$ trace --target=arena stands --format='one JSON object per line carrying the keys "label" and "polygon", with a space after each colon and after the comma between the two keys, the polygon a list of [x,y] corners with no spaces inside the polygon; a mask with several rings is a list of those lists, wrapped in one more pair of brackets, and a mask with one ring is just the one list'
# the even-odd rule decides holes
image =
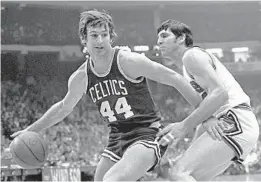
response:
{"label": "arena stands", "polygon": [[[2,80],[1,85],[1,151],[6,150],[11,142],[10,134],[27,126],[36,120],[54,103],[63,97],[67,90],[67,80],[69,76],[84,60],[84,56],[81,52],[82,48],[78,36],[78,28],[79,14],[84,8],[75,6],[44,5],[16,2],[1,2],[1,76]],[[137,1],[137,5],[125,6],[122,2],[118,8],[116,4],[107,7],[98,3],[98,8],[104,8],[111,14],[114,19],[118,36],[115,45],[129,45],[133,52],[133,47],[137,45],[146,45],[150,50],[144,53],[153,60],[164,64],[156,45],[157,36],[156,29],[161,21],[169,18],[173,18],[189,24],[194,32],[195,42],[205,48],[222,48],[223,54],[220,59],[229,67],[243,87],[252,99],[252,107],[261,122],[261,88],[260,84],[261,68],[261,27],[260,4],[256,2],[250,2],[192,3],[152,3],[148,2],[141,5]],[[108,130],[106,125],[101,119],[93,104],[87,96],[82,99],[73,112],[62,122],[45,131],[43,135],[49,142],[50,154],[44,167],[68,167],[83,168],[87,166],[95,166],[106,142]],[[171,88],[150,82],[151,89],[155,100],[161,112],[165,124],[175,121],[180,121],[190,113],[192,108],[181,96],[177,91]],[[247,164],[241,168],[237,166],[232,166],[224,173],[229,174],[255,173],[260,172],[261,148],[260,137],[259,142]],[[191,141],[193,132],[185,140],[180,142],[177,148],[170,148],[174,156],[166,156],[175,159],[186,149]],[[61,61],[61,50],[70,51],[71,47],[65,49],[64,46],[72,46],[75,49],[79,49],[77,54],[69,53],[70,57],[65,59],[67,61]],[[236,55],[231,49],[236,46],[249,48],[247,52]],[[235,63],[238,55],[247,60]],[[10,167],[15,164],[7,160],[5,165]],[[162,174],[162,170],[155,170],[156,176]],[[45,46],[45,50],[38,46]]]}

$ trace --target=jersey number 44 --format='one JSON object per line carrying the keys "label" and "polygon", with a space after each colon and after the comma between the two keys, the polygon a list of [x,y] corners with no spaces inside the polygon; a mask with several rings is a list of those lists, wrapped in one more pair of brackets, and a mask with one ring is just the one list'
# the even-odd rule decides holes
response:
{"label": "jersey number 44", "polygon": [[103,101],[101,104],[100,108],[100,112],[103,117],[107,117],[110,123],[111,122],[117,121],[116,115],[123,114],[125,119],[126,119],[134,115],[134,114],[131,107],[127,102],[126,98],[124,97],[120,97],[122,98],[118,98],[116,102],[115,107],[112,111],[112,109],[110,105],[109,101]]}

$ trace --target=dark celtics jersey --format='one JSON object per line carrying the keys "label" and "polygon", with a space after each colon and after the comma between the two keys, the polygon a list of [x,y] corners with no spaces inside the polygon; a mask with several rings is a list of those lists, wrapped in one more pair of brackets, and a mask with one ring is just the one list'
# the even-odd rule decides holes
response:
{"label": "dark celtics jersey", "polygon": [[127,77],[122,71],[119,65],[118,61],[118,55],[119,49],[115,49],[114,56],[109,70],[106,74],[102,75],[96,73],[93,66],[93,63],[90,59],[87,63],[87,70],[88,80],[87,93],[91,98],[93,102],[97,105],[99,111],[103,118],[112,125],[127,124],[135,123],[133,124],[152,123],[160,120],[159,114],[156,109],[147,84],[147,80],[143,77],[138,80],[133,80]]}

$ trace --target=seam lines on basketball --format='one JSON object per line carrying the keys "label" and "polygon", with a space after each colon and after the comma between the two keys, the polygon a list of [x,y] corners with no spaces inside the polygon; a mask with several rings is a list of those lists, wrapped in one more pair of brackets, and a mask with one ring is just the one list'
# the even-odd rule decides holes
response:
{"label": "seam lines on basketball", "polygon": [[29,147],[24,141],[24,140],[21,139],[21,140],[24,144],[31,152],[36,159],[40,162],[44,162],[40,160],[35,156],[35,155],[31,149]]}
{"label": "seam lines on basketball", "polygon": [[[40,142],[40,143],[43,149],[44,157],[44,161],[45,161],[47,153],[45,150],[44,146],[43,146],[42,142]],[[40,141],[41,141],[41,138],[39,138],[36,134],[36,136],[39,140]]]}
{"label": "seam lines on basketball", "polygon": [[23,159],[19,157],[14,149],[13,150],[13,151],[16,157],[20,160],[27,165],[34,166],[34,165],[29,164],[23,160],[21,160]]}

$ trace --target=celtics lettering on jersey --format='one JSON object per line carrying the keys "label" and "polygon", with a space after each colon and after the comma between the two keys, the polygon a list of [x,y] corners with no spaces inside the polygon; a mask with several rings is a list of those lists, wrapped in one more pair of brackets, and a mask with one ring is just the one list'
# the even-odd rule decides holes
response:
{"label": "celtics lettering on jersey", "polygon": [[126,90],[124,81],[120,80],[105,80],[96,84],[92,87],[89,90],[90,95],[94,103],[99,100],[108,96],[113,95],[128,95],[127,88]]}
{"label": "celtics lettering on jersey", "polygon": [[[102,116],[108,118],[109,122],[112,122],[118,120],[116,116],[120,114],[123,115],[125,119],[126,119],[134,115],[134,114],[131,107],[128,103],[126,97],[128,94],[127,88],[125,86],[125,82],[122,80],[104,80],[100,82],[89,88],[89,93],[94,103],[101,101],[99,110]],[[110,103],[108,98],[106,101],[106,97],[108,97],[117,96],[115,101],[114,101]]]}

